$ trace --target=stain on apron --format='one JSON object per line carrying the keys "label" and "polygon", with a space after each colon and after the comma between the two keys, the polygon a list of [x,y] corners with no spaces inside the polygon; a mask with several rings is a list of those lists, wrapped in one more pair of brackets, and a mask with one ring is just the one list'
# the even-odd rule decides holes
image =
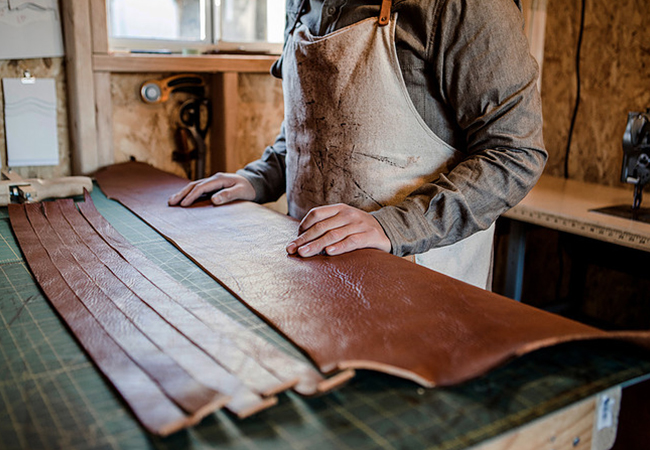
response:
{"label": "stain on apron", "polygon": [[[377,210],[384,206],[398,204],[421,185],[436,180],[441,173],[446,173],[462,159],[463,155],[438,137],[427,125],[418,113],[410,98],[400,69],[394,42],[397,15],[393,15],[388,26],[380,26],[378,18],[372,17],[323,36],[313,36],[304,24],[299,24],[287,42],[283,55],[282,72],[285,107],[287,187],[288,208],[290,216],[300,219],[313,207],[343,202],[368,212]],[[416,262],[437,271],[484,288],[490,279],[493,233],[493,227],[454,244],[416,256]]]}

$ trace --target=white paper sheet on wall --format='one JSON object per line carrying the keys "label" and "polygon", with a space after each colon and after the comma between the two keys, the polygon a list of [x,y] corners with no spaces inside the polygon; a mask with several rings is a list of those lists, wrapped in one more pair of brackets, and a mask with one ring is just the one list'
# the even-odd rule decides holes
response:
{"label": "white paper sheet on wall", "polygon": [[57,0],[0,0],[0,59],[22,59],[48,57],[58,57],[64,55],[61,20]]}
{"label": "white paper sheet on wall", "polygon": [[54,79],[30,79],[31,83],[25,83],[22,78],[3,78],[5,136],[7,148],[7,163],[9,167],[55,165],[59,164],[58,149],[56,92]]}

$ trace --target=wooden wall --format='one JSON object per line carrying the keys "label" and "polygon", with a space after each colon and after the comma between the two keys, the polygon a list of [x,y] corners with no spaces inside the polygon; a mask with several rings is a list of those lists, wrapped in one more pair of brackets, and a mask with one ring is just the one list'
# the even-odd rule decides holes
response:
{"label": "wooden wall", "polygon": [[284,116],[282,86],[281,81],[266,74],[240,74],[239,81],[240,100],[238,114],[238,121],[241,125],[237,134],[237,145],[240,150],[238,165],[242,166],[258,158],[265,147],[273,143],[279,131]]}
{"label": "wooden wall", "polygon": [[[569,161],[569,178],[609,185],[619,185],[622,157],[621,143],[629,111],[641,112],[650,107],[650,30],[647,0],[622,0],[615,2],[603,0],[587,0],[581,62],[581,100],[573,137]],[[546,173],[562,176],[569,129],[576,95],[575,62],[580,20],[580,0],[548,0],[544,64],[542,80],[542,94],[545,120],[544,131],[545,142],[550,155]]]}
{"label": "wooden wall", "polygon": [[[146,104],[140,100],[139,89],[143,82],[150,79],[161,79],[172,74],[150,73],[152,74],[111,74],[111,95],[113,107],[113,145],[116,163],[126,161],[133,157],[140,161],[149,163],[161,169],[184,176],[184,171],[179,163],[172,161],[172,153],[175,149],[174,132],[177,122],[179,106],[189,95],[181,93],[174,93],[167,102],[158,104]],[[266,74],[242,73],[238,75],[239,103],[236,111],[237,129],[238,168],[258,158],[266,146],[272,143],[280,128],[283,112],[281,82]],[[211,166],[209,159],[205,167]],[[208,145],[210,137],[208,133]]]}
{"label": "wooden wall", "polygon": [[[622,158],[622,140],[629,111],[643,111],[650,106],[650,31],[647,0],[622,0],[615,2],[600,0],[587,0],[581,62],[581,99],[570,152],[569,178],[612,186],[628,186],[632,203],[631,186],[620,182]],[[532,226],[528,235],[523,297],[526,302],[541,306],[552,306],[581,320],[587,320],[604,327],[650,328],[650,278],[647,273],[650,255]],[[581,0],[548,0],[541,95],[544,109],[544,140],[550,156],[544,173],[563,177],[568,133],[576,95],[575,62],[580,20]],[[497,291],[503,270],[497,263],[495,285]],[[503,251],[503,240],[498,240],[497,255]],[[502,233],[507,232],[507,221],[503,223]],[[650,206],[647,194],[644,206]]]}
{"label": "wooden wall", "polygon": [[148,163],[158,168],[182,176],[186,175],[181,165],[176,162],[172,161],[172,153],[175,149],[174,132],[176,128],[180,104],[189,97],[187,93],[173,93],[169,100],[163,103],[147,104],[140,100],[140,87],[147,80],[165,78],[173,74],[150,73],[146,74],[111,74],[111,92],[113,127],[113,144],[115,163],[125,162],[132,158],[139,161]]}

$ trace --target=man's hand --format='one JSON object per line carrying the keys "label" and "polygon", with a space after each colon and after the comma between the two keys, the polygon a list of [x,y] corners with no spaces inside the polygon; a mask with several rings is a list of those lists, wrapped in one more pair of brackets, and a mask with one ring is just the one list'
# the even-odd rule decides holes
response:
{"label": "man's hand", "polygon": [[240,175],[228,173],[218,173],[210,177],[192,182],[187,185],[180,191],[169,198],[167,203],[171,206],[189,206],[204,194],[214,193],[211,197],[212,204],[219,205],[238,200],[254,200],[256,194],[254,188],[248,180]]}
{"label": "man's hand", "polygon": [[299,236],[288,244],[286,249],[289,254],[297,254],[303,257],[307,257],[319,254],[323,251],[328,255],[337,255],[363,248],[374,248],[389,252],[391,248],[391,243],[377,220],[370,214],[356,208],[343,204],[337,204],[314,208],[309,211],[300,224],[299,231]]}

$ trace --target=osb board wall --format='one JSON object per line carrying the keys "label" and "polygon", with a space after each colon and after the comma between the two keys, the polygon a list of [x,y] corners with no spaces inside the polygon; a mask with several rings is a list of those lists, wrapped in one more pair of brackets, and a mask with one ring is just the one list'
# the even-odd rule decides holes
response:
{"label": "osb board wall", "polygon": [[259,158],[265,148],[273,143],[280,129],[284,113],[282,88],[281,81],[267,74],[257,74],[241,73],[239,77],[239,92],[240,102],[238,112],[237,148],[241,150],[239,154],[238,162],[241,167],[250,162]]}
{"label": "osb board wall", "polygon": [[[57,104],[57,127],[59,158],[59,164],[55,166],[39,166],[19,167],[11,168],[24,178],[48,178],[66,176],[70,174],[70,159],[66,78],[63,58],[44,58],[40,59],[14,60],[0,60],[0,78],[21,78],[25,70],[29,71],[32,76],[39,78],[51,78],[55,80]],[[3,168],[7,168],[7,152],[5,136],[4,111],[4,96],[0,88],[0,158]],[[33,132],[39,132],[36,128]]]}
{"label": "osb board wall", "polygon": [[[180,104],[188,98],[188,94],[178,93],[172,94],[169,101],[157,104],[146,104],[140,100],[139,90],[143,82],[152,79],[163,79],[171,74],[112,74],[111,79],[111,93],[113,104],[113,139],[115,162],[127,161],[132,157],[183,177],[186,173],[180,164],[172,160],[172,153],[176,148],[174,137]],[[237,134],[238,166],[242,167],[249,162],[259,158],[265,147],[272,143],[279,131],[283,116],[283,108],[281,82],[266,74],[239,74],[239,104],[237,110]],[[206,168],[210,167],[209,152]],[[205,145],[209,146],[210,134]],[[205,76],[206,85],[210,84]]]}
{"label": "osb board wall", "polygon": [[[155,79],[162,79],[172,75],[155,73],[145,74],[111,74],[111,93],[113,113],[113,144],[115,163],[124,162],[134,158],[139,161],[148,163],[160,169],[182,176],[187,176],[182,165],[172,160],[172,153],[177,149],[174,136],[178,121],[178,112],[183,101],[189,98],[189,94],[180,92],[172,94],[167,102],[152,104],[146,104],[140,98],[140,88],[145,81]],[[205,145],[209,145],[209,134]],[[205,165],[209,167],[209,161]]]}
{"label": "osb board wall", "polygon": [[[622,139],[629,111],[643,111],[650,106],[650,33],[646,0],[621,0],[617,2],[588,0],[586,10],[581,63],[581,101],[571,147],[569,171],[570,178],[609,185],[624,186],[619,180],[622,160]],[[649,278],[644,270],[650,258],[647,254],[533,226],[528,233],[523,295],[524,301],[538,306],[559,305],[570,308],[564,313],[577,314],[578,320],[590,320],[603,327],[650,328]],[[545,173],[563,177],[566,143],[576,96],[575,59],[579,29],[581,1],[548,0],[542,84],[542,98],[544,110],[544,135],[549,158]],[[498,240],[495,273],[495,289],[502,281],[505,238]]]}
{"label": "osb board wall", "polygon": [[[569,162],[569,176],[573,179],[609,185],[622,185],[619,180],[622,160],[622,139],[629,111],[641,112],[650,106],[650,31],[646,0],[622,0],[614,2],[603,0],[586,1],[586,10],[581,63],[581,101],[573,136]],[[576,97],[575,60],[579,29],[581,1],[548,0],[542,90],[544,113],[544,135],[549,157],[546,173],[563,177],[564,157],[573,108]]]}

